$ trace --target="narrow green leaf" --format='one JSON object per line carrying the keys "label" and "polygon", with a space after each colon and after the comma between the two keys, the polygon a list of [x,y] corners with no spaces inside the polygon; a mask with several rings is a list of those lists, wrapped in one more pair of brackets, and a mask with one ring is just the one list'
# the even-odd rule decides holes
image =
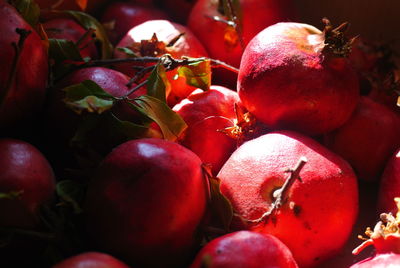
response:
{"label": "narrow green leaf", "polygon": [[134,58],[138,57],[138,55],[137,55],[130,49],[126,47],[117,47],[116,49],[121,52],[126,54],[127,57]]}
{"label": "narrow green leaf", "polygon": [[78,48],[75,44],[75,43],[69,40],[61,39],[54,39],[50,38],[49,41],[49,57],[59,63],[61,63],[66,60],[77,61],[83,61]]}
{"label": "narrow green leaf", "polygon": [[69,180],[64,180],[59,182],[58,182],[56,186],[56,192],[59,197],[65,202],[69,204],[73,207],[74,211],[74,212],[78,214],[82,212],[82,209],[80,205],[84,197],[85,191],[83,185],[73,181]]}
{"label": "narrow green leaf", "polygon": [[161,130],[164,139],[174,141],[178,138],[187,127],[187,126],[183,119],[176,113],[165,103],[154,97],[146,95],[144,95],[135,99],[136,105],[131,104],[132,107],[141,113],[144,114],[153,121],[157,123]]}
{"label": "narrow green leaf", "polygon": [[211,210],[214,216],[218,217],[220,222],[226,231],[229,231],[231,222],[233,217],[233,209],[231,204],[229,200],[221,193],[220,188],[220,180],[216,177],[209,177],[211,198]]}
{"label": "narrow green leaf", "polygon": [[40,8],[36,2],[32,0],[12,0],[11,3],[18,11],[21,15],[32,27],[36,27],[39,21],[40,12]]}
{"label": "narrow green leaf", "polygon": [[169,86],[169,82],[166,76],[166,73],[165,68],[162,64],[158,63],[150,75],[147,82],[147,95],[154,97],[165,103],[166,103],[166,95],[167,87]]}
{"label": "narrow green leaf", "polygon": [[21,190],[19,191],[11,191],[6,193],[0,192],[0,199],[7,199],[11,200],[19,198],[23,193],[25,191]]}
{"label": "narrow green leaf", "polygon": [[95,18],[86,13],[77,11],[63,11],[63,12],[72,16],[84,27],[88,30],[89,29],[94,29],[95,31],[96,39],[100,41],[102,50],[102,58],[104,59],[108,59],[112,57],[112,54],[113,48],[108,38],[105,30],[102,24],[98,22]]}
{"label": "narrow green leaf", "polygon": [[200,88],[204,90],[208,90],[211,84],[211,65],[210,60],[202,60],[195,63],[184,66],[179,67],[178,70],[178,75],[185,78],[188,85]]}

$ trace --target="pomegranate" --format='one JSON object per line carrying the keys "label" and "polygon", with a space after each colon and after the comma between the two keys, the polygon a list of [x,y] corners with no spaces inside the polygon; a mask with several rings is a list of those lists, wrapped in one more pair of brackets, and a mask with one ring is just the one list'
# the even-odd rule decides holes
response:
{"label": "pomegranate", "polygon": [[179,144],[159,139],[138,139],[121,144],[108,155],[101,164],[89,185],[85,207],[87,229],[94,243],[100,248],[124,260],[129,264],[141,267],[177,267],[187,261],[196,243],[196,230],[205,211],[207,196],[206,180],[203,172],[201,160],[192,152]]}
{"label": "pomegranate", "polygon": [[353,250],[353,254],[357,255],[368,246],[374,246],[376,252],[375,256],[363,260],[351,266],[351,268],[373,268],[396,267],[400,265],[399,239],[400,239],[399,229],[400,217],[400,198],[394,198],[397,206],[397,213],[394,217],[392,213],[382,213],[380,216],[380,221],[375,225],[374,229],[368,228],[365,233],[369,238],[364,241],[360,246]]}
{"label": "pomegranate", "polygon": [[173,20],[179,23],[186,24],[188,18],[191,10],[192,8],[196,2],[196,0],[156,0],[161,7],[170,15]]}
{"label": "pomegranate", "polygon": [[[292,4],[291,0],[278,1],[264,0],[249,0],[231,1],[236,2],[240,5],[240,10],[235,10],[236,14],[240,19],[239,28],[239,32],[233,27],[224,22],[228,17],[223,8],[221,0],[198,0],[192,9],[188,19],[188,26],[205,46],[211,58],[218,59],[223,61],[235,67],[239,67],[243,50],[253,37],[266,27],[279,22],[294,19]],[[233,73],[217,69],[215,73],[218,84],[232,86],[236,84],[236,77]],[[215,17],[221,18],[222,20],[215,19]]]}
{"label": "pomegranate", "polygon": [[112,2],[105,10],[102,16],[101,23],[108,25],[107,33],[110,39],[113,44],[117,44],[125,35],[130,29],[136,26],[149,20],[166,19],[168,18],[167,14],[160,10],[154,7],[149,7],[136,4],[128,2]]}
{"label": "pomegranate", "polygon": [[391,157],[387,163],[380,181],[380,185],[378,201],[378,212],[390,212],[395,213],[397,208],[393,202],[393,199],[398,196],[400,196],[400,147]]}
{"label": "pomegranate", "polygon": [[269,27],[258,34],[249,44],[246,48],[242,58],[238,80],[238,93],[244,107],[258,119],[272,128],[279,129],[286,128],[302,132],[311,135],[315,135],[328,132],[342,125],[350,116],[357,104],[359,96],[359,90],[358,77],[344,56],[349,52],[351,41],[347,41],[343,36],[346,24],[344,24],[335,29],[326,20],[326,29],[322,32],[310,25],[297,23],[279,23]]}
{"label": "pomegranate", "polygon": [[44,99],[48,73],[47,53],[43,43],[39,36],[29,24],[25,22],[15,8],[4,1],[0,3],[0,59],[1,57],[0,66],[1,71],[0,78],[0,128],[5,128],[8,126],[17,124],[30,117],[40,109]]}
{"label": "pomegranate", "polygon": [[107,254],[96,252],[86,252],[88,253],[83,253],[66,259],[60,262],[53,266],[53,268],[80,268],[84,267],[91,268],[91,267],[95,268],[129,268],[127,265],[111,256]]}
{"label": "pomegranate", "polygon": [[355,170],[359,178],[370,181],[378,181],[387,161],[397,148],[400,147],[400,117],[388,108],[381,104],[377,103],[366,97],[361,97],[359,104],[349,120],[344,125],[325,136],[325,144],[333,151],[341,156],[349,162]]}
{"label": "pomegranate", "polygon": [[[115,55],[116,58],[127,58],[126,54],[118,50],[118,48],[128,47],[139,56],[160,56],[168,53],[174,58],[179,59],[184,56],[196,58],[207,56],[206,52],[202,45],[192,33],[189,29],[182,25],[165,20],[152,20],[141,24],[131,29],[119,43],[116,48]],[[171,92],[168,97],[168,104],[172,106],[189,95],[196,88],[186,84],[186,79],[183,77],[175,77],[178,71],[174,70],[167,73],[167,77],[171,84],[169,89],[167,89],[167,93]],[[136,74],[131,64],[124,63],[116,66],[116,69],[130,76]]]}
{"label": "pomegranate", "polygon": [[85,36],[87,30],[72,19],[66,18],[58,18],[47,21],[43,24],[44,29],[49,38],[60,39],[65,39],[76,43],[82,57],[85,58],[85,57],[96,58],[98,54],[92,36]]}
{"label": "pomegranate", "polygon": [[358,210],[358,197],[357,180],[352,169],[348,163],[313,140],[296,132],[282,131],[264,135],[243,144],[232,154],[220,171],[217,177],[221,179],[220,191],[231,201],[235,214],[233,228],[238,229],[246,229],[275,236],[288,246],[300,267],[308,267],[316,265],[340,252],[350,234],[356,219]]}
{"label": "pomegranate", "polygon": [[238,231],[220,237],[211,241],[199,252],[190,268],[198,268],[202,267],[215,268],[237,268],[241,267],[252,268],[270,268],[274,267],[296,268],[298,267],[289,249],[278,239],[271,235],[247,231]]}
{"label": "pomegranate", "polygon": [[208,91],[202,91],[201,89],[197,89],[191,93],[188,97],[173,107],[173,110],[179,114],[184,120],[190,126],[210,116],[222,116],[232,120],[236,118],[235,110],[234,107],[235,103],[240,103],[237,93],[225,87],[212,85]]}
{"label": "pomegranate", "polygon": [[181,142],[181,144],[188,148],[199,156],[203,163],[211,164],[212,174],[217,174],[223,165],[236,148],[237,146],[237,142],[234,138],[230,137],[223,132],[224,129],[234,126],[234,122],[225,117],[217,116],[210,116],[190,126],[187,130],[184,138]]}
{"label": "pomegranate", "polygon": [[6,227],[29,228],[33,228],[37,226],[39,222],[39,208],[51,199],[54,193],[55,187],[55,178],[51,167],[45,157],[33,146],[23,141],[4,138],[0,140],[0,193],[8,195],[7,197],[0,198],[0,212],[3,215],[0,220],[0,226]]}

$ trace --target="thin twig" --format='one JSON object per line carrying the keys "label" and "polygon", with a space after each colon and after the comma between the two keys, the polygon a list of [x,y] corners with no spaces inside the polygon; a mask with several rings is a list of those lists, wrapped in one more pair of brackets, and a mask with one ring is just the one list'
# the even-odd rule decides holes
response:
{"label": "thin twig", "polygon": [[304,166],[307,162],[307,160],[305,157],[301,157],[296,165],[294,169],[290,169],[286,172],[290,172],[289,173],[288,177],[282,187],[274,191],[273,196],[275,200],[271,205],[271,209],[263,214],[260,218],[253,220],[246,220],[246,222],[253,223],[260,223],[264,221],[274,213],[284,204],[287,202],[288,197],[288,193],[292,186],[296,180],[301,180],[300,176],[300,172]]}
{"label": "thin twig", "polygon": [[136,73],[135,76],[132,77],[126,85],[127,87],[131,87],[136,81],[138,81],[144,77],[144,75],[148,73],[153,71],[156,65],[151,65],[153,66],[142,67],[141,70]]}

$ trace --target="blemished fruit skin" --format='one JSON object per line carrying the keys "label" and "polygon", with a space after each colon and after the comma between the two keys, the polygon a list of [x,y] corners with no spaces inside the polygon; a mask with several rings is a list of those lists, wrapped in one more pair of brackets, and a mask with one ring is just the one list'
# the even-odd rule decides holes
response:
{"label": "blemished fruit skin", "polygon": [[207,199],[207,183],[203,172],[201,160],[192,152],[179,144],[159,139],[139,139],[124,143],[113,150],[102,162],[89,185],[85,205],[87,230],[95,245],[132,265],[140,267],[179,267],[187,261],[196,243],[196,231],[205,211]]}
{"label": "blemished fruit skin", "polygon": [[244,107],[262,122],[274,129],[290,129],[310,135],[316,135],[328,132],[342,125],[350,116],[357,104],[359,97],[359,85],[357,75],[345,58],[333,57],[324,53],[324,47],[323,36],[320,30],[310,25],[298,23],[278,23],[261,31],[248,45],[243,54],[238,77],[238,93]]}
{"label": "blemished fruit skin", "polygon": [[391,268],[400,267],[400,254],[391,253],[387,253],[385,254],[379,254],[373,257],[366,259],[355,264],[350,267],[351,268]]}
{"label": "blemished fruit skin", "polygon": [[388,160],[391,156],[400,146],[400,117],[389,108],[382,104],[378,103],[367,97],[361,97],[356,109],[350,118],[344,125],[330,133],[326,134],[324,138],[326,146],[349,162],[354,169],[359,179],[370,181],[379,181],[383,170]]}
{"label": "blemished fruit skin", "polygon": [[[87,30],[75,21],[73,19],[65,18],[56,18],[43,23],[43,27],[46,32],[48,38],[61,39],[65,39],[76,43],[86,34]],[[84,40],[78,47],[80,49],[80,53],[83,58],[88,57],[93,59],[97,58],[98,54],[94,42],[93,38],[90,36]]]}
{"label": "blemished fruit skin", "polygon": [[391,212],[394,214],[398,211],[395,203],[393,202],[394,198],[400,196],[400,149],[398,149],[392,156],[387,163],[380,181],[380,186],[378,198],[378,212],[381,213]]}
{"label": "blemished fruit skin", "polygon": [[[21,121],[30,117],[38,111],[43,103],[46,89],[48,73],[48,56],[43,43],[39,36],[29,24],[25,22],[16,9],[4,1],[0,3],[0,68],[1,72],[0,77],[0,95],[7,94],[0,106],[0,128],[4,128],[8,126],[20,123]],[[12,76],[12,69],[13,63],[16,59],[16,51],[12,43],[19,44],[20,36],[16,31],[17,28],[31,32],[26,39],[20,52],[20,56],[16,66],[16,73],[6,94],[8,82]]]}
{"label": "blemished fruit skin", "polygon": [[[341,158],[310,138],[295,132],[287,131],[281,131],[264,135],[249,141],[240,146],[230,157],[217,175],[221,180],[220,190],[229,199],[235,212],[239,216],[234,217],[234,228],[250,230],[273,235],[286,244],[291,251],[299,267],[309,267],[314,266],[340,252],[350,234],[358,213],[358,198],[357,179],[349,164]],[[258,219],[271,208],[273,192],[281,187],[288,176],[287,170],[295,167],[301,157],[305,157],[308,161],[300,171],[301,182],[297,180],[289,190],[287,202],[277,210],[272,219],[265,219],[260,222],[250,222]]]}
{"label": "blemished fruit skin", "polygon": [[211,165],[212,174],[216,175],[227,160],[237,147],[237,140],[222,132],[226,128],[235,126],[233,121],[221,116],[210,116],[190,126],[186,131],[183,139],[180,143],[198,155],[202,162]]}
{"label": "blemished fruit skin", "polygon": [[132,28],[136,26],[149,20],[166,19],[168,18],[168,15],[162,11],[154,7],[149,7],[136,4],[128,2],[112,2],[106,9],[103,14],[101,19],[102,23],[113,23],[114,25],[113,29],[107,32],[111,42],[116,45],[128,31]]}
{"label": "blemished fruit skin", "polygon": [[53,266],[53,268],[130,268],[126,264],[108,254],[97,252],[86,252],[66,259],[60,262]]}
{"label": "blemished fruit skin", "polygon": [[190,94],[186,99],[184,99],[173,107],[173,111],[177,112],[184,120],[189,127],[194,124],[210,116],[222,116],[232,120],[236,118],[234,107],[235,103],[240,104],[240,100],[237,93],[225,87],[215,85],[211,85],[208,91],[202,91],[201,89],[197,89]]}
{"label": "blemished fruit skin", "polygon": [[196,257],[190,268],[198,268],[202,267],[215,268],[239,268],[243,267],[250,268],[296,268],[298,267],[289,249],[278,239],[271,235],[247,231],[238,231],[217,238],[206,244]]}
{"label": "blemished fruit skin", "polygon": [[0,212],[2,216],[0,219],[0,226],[4,227],[25,228],[35,228],[39,222],[39,210],[40,206],[51,200],[53,196],[55,188],[55,180],[52,168],[41,152],[37,150],[34,146],[23,141],[12,139],[4,138],[0,140],[0,193],[6,194],[12,192],[19,193],[18,197],[9,199],[5,198],[0,198]]}
{"label": "blemished fruit skin", "polygon": [[[166,20],[150,20],[134,27],[129,31],[117,45],[114,54],[114,58],[127,58],[126,54],[118,50],[118,48],[131,47],[134,42],[140,43],[143,40],[150,40],[153,36],[154,32],[157,36],[158,41],[164,42],[167,45],[175,38],[184,33],[174,44],[173,46],[167,47],[165,53],[169,53],[174,58],[179,59],[183,56],[192,57],[192,58],[207,57],[208,55],[203,46],[193,33],[185,26]],[[168,97],[167,101],[170,106],[172,106],[188,96],[196,87],[190,86],[186,84],[186,79],[182,77],[174,78],[177,74],[176,70],[167,72],[167,77],[170,83],[170,87],[166,89]],[[130,76],[134,75],[137,71],[132,68],[132,64],[127,64],[126,63],[116,65],[116,69]],[[155,55],[153,50],[147,51],[143,51],[151,55],[144,54],[139,51],[142,56],[161,56],[161,54],[156,53]]]}

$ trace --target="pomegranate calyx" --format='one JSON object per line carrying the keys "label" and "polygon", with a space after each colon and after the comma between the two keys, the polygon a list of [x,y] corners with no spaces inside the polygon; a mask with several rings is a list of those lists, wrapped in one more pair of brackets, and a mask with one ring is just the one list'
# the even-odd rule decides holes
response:
{"label": "pomegranate calyx", "polygon": [[352,253],[355,255],[359,254],[360,252],[368,246],[373,245],[378,253],[388,253],[390,252],[400,254],[400,199],[398,197],[394,199],[396,203],[398,210],[395,217],[390,213],[382,213],[380,216],[380,220],[375,226],[373,230],[368,227],[365,232],[365,235],[369,238],[366,238],[359,236],[360,239],[365,240],[361,245],[354,249]]}
{"label": "pomegranate calyx", "polygon": [[322,21],[325,25],[325,27],[322,33],[325,38],[324,44],[325,44],[323,52],[329,55],[332,55],[336,57],[348,57],[351,51],[352,43],[358,38],[356,36],[352,38],[348,38],[345,34],[348,28],[349,24],[348,22],[343,23],[334,29],[332,25],[327,18],[323,18]]}

